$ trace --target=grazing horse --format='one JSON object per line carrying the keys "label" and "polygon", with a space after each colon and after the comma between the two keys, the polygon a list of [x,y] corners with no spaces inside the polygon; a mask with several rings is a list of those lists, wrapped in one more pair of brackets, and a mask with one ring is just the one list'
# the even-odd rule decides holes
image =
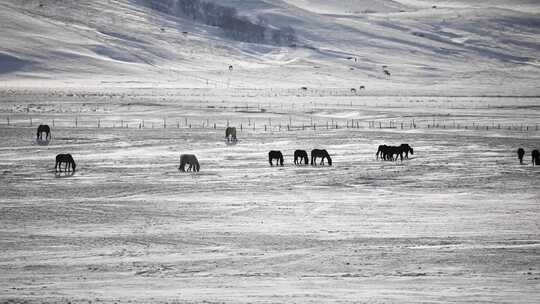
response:
{"label": "grazing horse", "polygon": [[381,159],[386,160],[386,155],[388,148],[388,146],[386,145],[379,145],[376,155],[376,158],[379,159],[379,155]]}
{"label": "grazing horse", "polygon": [[536,165],[540,165],[540,154],[539,150],[533,150],[531,153],[533,166]]}
{"label": "grazing horse", "polygon": [[305,165],[307,165],[309,161],[307,152],[304,150],[295,150],[294,155],[294,163],[295,165],[299,165],[302,164],[303,161]]}
{"label": "grazing horse", "polygon": [[[387,147],[386,156],[386,160],[395,161],[393,160],[397,161],[399,155],[401,161],[403,161],[403,152],[404,152],[401,147],[402,146],[389,146]],[[395,158],[394,156],[395,154]]]}
{"label": "grazing horse", "polygon": [[383,71],[386,76],[391,76],[391,74],[388,70],[384,69]]}
{"label": "grazing horse", "polygon": [[273,150],[269,152],[268,156],[270,165],[273,166],[273,160],[276,159],[276,167],[279,163],[279,165],[283,166],[283,155],[280,151]]}
{"label": "grazing horse", "polygon": [[225,132],[226,136],[227,142],[235,142],[237,141],[236,132],[236,128],[234,127],[227,127]]}
{"label": "grazing horse", "polygon": [[327,150],[321,149],[315,149],[311,151],[311,165],[317,166],[316,165],[316,160],[317,158],[321,158],[321,160],[320,165],[324,165],[324,159],[326,158],[329,166],[332,166],[332,160]]}
{"label": "grazing horse", "polygon": [[47,125],[39,125],[37,129],[36,139],[38,140],[42,140],[42,134],[43,132],[46,133],[46,140],[49,140],[51,136],[51,134],[50,127]]}
{"label": "grazing horse", "polygon": [[523,159],[525,152],[523,148],[518,148],[517,152],[518,158],[520,162],[520,164],[523,164]]}
{"label": "grazing horse", "polygon": [[357,94],[357,90],[355,88],[351,88],[350,90],[352,94]]}
{"label": "grazing horse", "polygon": [[233,65],[229,65],[228,69],[230,70],[228,71],[232,71],[233,69]]}
{"label": "grazing horse", "polygon": [[401,144],[400,147],[402,151],[402,153],[405,153],[405,159],[408,159],[409,153],[410,152],[412,156],[414,153],[413,148],[411,147],[407,144]]}
{"label": "grazing horse", "polygon": [[[180,163],[179,170],[183,172],[189,171],[198,172],[199,172],[200,168],[200,166],[196,156],[192,154],[182,154],[180,157]],[[186,164],[190,164],[187,170],[185,168]]]}
{"label": "grazing horse", "polygon": [[58,154],[56,157],[55,172],[58,172],[58,168],[59,169],[61,173],[62,169],[61,166],[65,162],[65,166],[64,171],[68,172],[71,166],[72,171],[75,172],[76,166],[75,162],[71,154]]}

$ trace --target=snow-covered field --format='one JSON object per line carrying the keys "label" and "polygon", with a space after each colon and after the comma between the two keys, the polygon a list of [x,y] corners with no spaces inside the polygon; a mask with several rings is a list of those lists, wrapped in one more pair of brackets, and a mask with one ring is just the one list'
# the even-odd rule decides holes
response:
{"label": "snow-covered field", "polygon": [[[208,0],[204,1],[237,9],[234,20],[266,28],[263,43],[217,26],[219,18],[204,23],[176,10],[183,1],[133,0],[0,0],[0,303],[434,303],[459,302],[540,303],[540,167],[532,167],[530,150],[540,149],[540,6],[536,0],[429,1],[425,0]],[[333,159],[332,167],[293,166],[292,155],[295,149],[327,148]],[[375,159],[378,145],[409,143],[416,152],[407,160],[395,163]],[[78,166],[75,175],[54,174],[54,159],[58,153],[72,153]],[[202,166],[199,173],[178,172],[180,153],[196,153]],[[48,145],[35,144],[35,130],[40,123],[51,125],[53,138]],[[280,149],[285,155],[284,167],[269,167],[267,152]],[[239,143],[231,146],[223,140],[226,125],[237,126]],[[272,33],[283,30],[296,36],[294,42],[276,43]],[[516,148],[526,149],[525,164],[518,164]]]}
{"label": "snow-covered field", "polygon": [[[491,302],[538,303],[540,249],[538,167],[531,167],[530,150],[540,146],[540,132],[533,123],[539,119],[538,99],[492,98],[370,97],[242,96],[237,92],[189,90],[169,91],[160,96],[148,91],[127,91],[96,96],[88,92],[76,94],[2,93],[2,117],[11,117],[9,127],[2,121],[0,152],[0,211],[0,300],[30,302],[222,302],[233,303],[264,302]],[[291,164],[294,149],[326,148],[333,156],[333,167],[301,167]],[[374,159],[378,144],[397,144],[409,142],[416,151],[410,160],[394,163]],[[54,155],[67,152],[72,153],[78,165],[75,176],[54,175]],[[201,173],[181,174],[178,170],[179,153],[195,153],[201,163]],[[36,124],[54,121],[53,138],[48,146],[32,145]],[[235,126],[243,125],[238,145],[227,145],[223,140],[226,121]],[[270,167],[266,157],[269,150],[284,151],[285,167]],[[395,119],[398,128],[369,128],[371,120],[386,122]],[[285,124],[308,125],[313,121],[318,127],[287,131]],[[515,151],[521,145],[527,152],[524,165],[519,165]],[[400,127],[400,121],[414,121],[418,128]],[[427,123],[444,123],[447,128],[427,128]],[[355,120],[360,128],[346,128],[346,120]],[[471,120],[489,128],[471,130]],[[338,122],[338,129],[326,128],[325,121]],[[145,126],[139,129],[138,118],[145,119]],[[122,119],[128,127],[118,127]],[[77,129],[73,118],[78,117]]]}

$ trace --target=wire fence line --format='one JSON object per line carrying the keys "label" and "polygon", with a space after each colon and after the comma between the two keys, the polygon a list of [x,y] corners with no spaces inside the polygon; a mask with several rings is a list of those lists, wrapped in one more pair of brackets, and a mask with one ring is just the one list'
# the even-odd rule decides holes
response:
{"label": "wire fence line", "polygon": [[64,118],[45,119],[33,117],[15,118],[7,116],[1,125],[5,127],[34,127],[44,123],[53,127],[64,128],[85,128],[142,129],[222,129],[230,126],[234,126],[241,131],[245,130],[262,131],[287,131],[337,129],[394,129],[398,130],[427,129],[470,130],[507,130],[525,132],[535,132],[540,130],[539,124],[495,123],[482,123],[467,121],[424,119],[419,120],[415,119],[406,120],[386,119],[367,120],[363,119],[326,119],[321,117],[305,119],[272,120],[271,118],[265,119],[256,119],[246,118],[242,120],[237,119],[221,120],[189,118],[185,117],[180,119],[106,119],[98,118],[93,120],[87,119],[81,119],[77,116],[70,119]]}

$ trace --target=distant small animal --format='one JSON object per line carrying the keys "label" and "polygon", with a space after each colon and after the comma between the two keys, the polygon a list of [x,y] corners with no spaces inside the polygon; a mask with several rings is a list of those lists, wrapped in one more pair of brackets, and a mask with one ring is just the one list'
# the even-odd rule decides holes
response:
{"label": "distant small animal", "polygon": [[402,144],[401,143],[400,148],[403,154],[404,152],[405,154],[405,159],[408,159],[409,153],[410,152],[412,156],[414,153],[414,151],[412,147],[409,146],[411,145],[406,144]]}
{"label": "distant small animal", "polygon": [[276,166],[279,165],[283,166],[284,160],[283,155],[281,151],[273,150],[268,153],[269,161],[270,165],[273,166],[273,161],[275,158],[276,162]]}
{"label": "distant small animal", "polygon": [[47,125],[39,125],[37,129],[36,140],[42,140],[42,133],[46,133],[46,140],[49,140],[51,136],[51,134],[50,127]]}
{"label": "distant small animal", "polygon": [[62,164],[65,164],[64,171],[66,172],[70,171],[70,167],[74,173],[75,172],[76,166],[76,164],[71,154],[58,154],[56,157],[55,172],[62,171]]}
{"label": "distant small animal", "polygon": [[302,89],[300,90],[306,91],[308,88],[304,86],[300,88]]}
{"label": "distant small animal", "polygon": [[540,165],[540,154],[539,150],[533,150],[531,153],[533,166],[536,165]]}
{"label": "distant small animal", "polygon": [[384,69],[383,71],[385,75],[390,76],[391,74],[388,70]]}
{"label": "distant small animal", "polygon": [[299,165],[302,164],[303,161],[306,166],[309,162],[308,155],[306,151],[304,150],[295,150],[294,155],[294,163],[295,165]]}
{"label": "distant small animal", "polygon": [[357,92],[358,91],[354,88],[350,88],[352,89],[350,90],[352,94],[356,94]]}
{"label": "distant small animal", "polygon": [[232,71],[233,69],[233,65],[229,65],[228,69],[230,70],[228,71]]}
{"label": "distant small animal", "polygon": [[227,127],[226,129],[225,136],[227,140],[227,142],[236,142],[237,140],[236,132],[236,128],[234,127]]}
{"label": "distant small animal", "polygon": [[520,164],[523,164],[523,158],[525,154],[525,152],[523,148],[518,148],[517,153]]}
{"label": "distant small animal", "polygon": [[[183,172],[190,172],[188,171],[199,172],[200,170],[200,165],[197,158],[194,154],[181,154],[180,159],[180,163],[179,170]],[[188,165],[189,163],[189,166],[186,170],[185,166]]]}
{"label": "distant small animal", "polygon": [[187,31],[183,31],[182,33],[185,37],[186,35],[187,37],[188,33]]}
{"label": "distant small animal", "polygon": [[311,152],[311,164],[312,166],[316,166],[317,160],[317,158],[321,158],[321,160],[320,165],[324,165],[324,159],[326,159],[329,166],[332,166],[332,160],[327,150],[321,149],[313,149]]}
{"label": "distant small animal", "polygon": [[358,88],[361,90],[365,90],[365,87],[366,86],[362,85]]}

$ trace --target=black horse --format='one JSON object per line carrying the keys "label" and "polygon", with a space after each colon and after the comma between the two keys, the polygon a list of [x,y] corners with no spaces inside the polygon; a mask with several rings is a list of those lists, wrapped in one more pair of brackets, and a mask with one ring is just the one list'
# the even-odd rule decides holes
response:
{"label": "black horse", "polygon": [[379,159],[379,157],[384,160],[386,160],[386,155],[388,147],[387,145],[379,145],[376,155],[376,158]]}
{"label": "black horse", "polygon": [[308,164],[309,160],[307,152],[304,150],[295,150],[294,155],[294,163],[295,165],[299,165],[302,164],[303,161],[306,166]]}
{"label": "black horse", "polygon": [[533,150],[531,153],[533,166],[536,165],[540,165],[540,154],[539,150]]}
{"label": "black horse", "polygon": [[64,162],[65,166],[64,171],[68,172],[71,166],[72,171],[75,172],[76,166],[75,162],[71,154],[58,154],[56,157],[55,172],[58,172],[58,168],[59,169],[61,173],[62,169],[61,166]]}
{"label": "black horse", "polygon": [[411,148],[409,144],[401,144],[400,147],[402,151],[402,153],[405,153],[405,159],[408,159],[409,153],[410,152],[412,156],[414,153],[414,151],[412,147]]}
{"label": "black horse", "polygon": [[283,166],[284,161],[283,158],[283,154],[279,151],[273,150],[268,153],[269,158],[269,162],[272,167],[273,165],[273,160],[276,159],[276,166],[279,165]]}
{"label": "black horse", "polygon": [[523,148],[518,148],[517,152],[518,158],[520,162],[520,164],[523,164],[523,159],[525,152]]}
{"label": "black horse", "polygon": [[47,125],[39,125],[37,129],[36,140],[42,140],[42,133],[46,133],[46,140],[49,140],[51,136],[51,134],[50,127]]}
{"label": "black horse", "polygon": [[332,160],[327,150],[321,149],[315,149],[311,151],[311,165],[314,166],[312,165],[316,166],[316,160],[317,158],[321,158],[321,160],[320,165],[324,165],[324,159],[326,158],[329,166],[332,166]]}
{"label": "black horse", "polygon": [[[404,152],[401,146],[388,146],[387,148],[386,155],[386,159],[392,161],[397,161],[399,155],[400,160],[403,161],[403,154]],[[395,158],[394,156],[395,154]]]}

